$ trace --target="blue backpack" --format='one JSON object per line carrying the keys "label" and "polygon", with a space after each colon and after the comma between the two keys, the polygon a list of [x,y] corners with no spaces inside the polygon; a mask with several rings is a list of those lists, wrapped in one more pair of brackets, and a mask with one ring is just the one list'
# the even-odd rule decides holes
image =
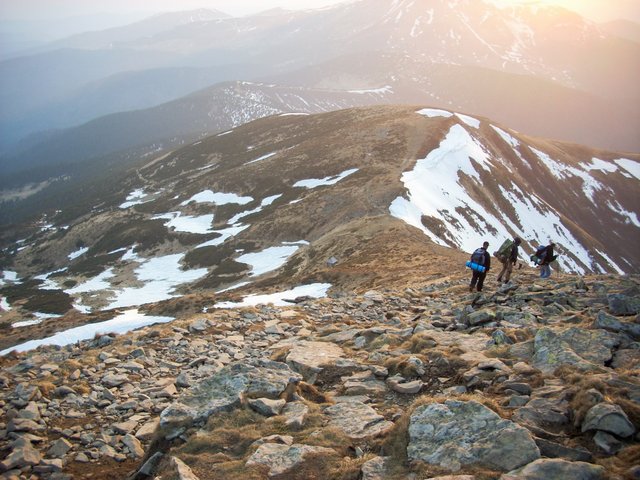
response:
{"label": "blue backpack", "polygon": [[484,255],[486,251],[482,248],[477,248],[473,253],[471,257],[471,262],[480,265],[484,265],[485,261],[485,257]]}

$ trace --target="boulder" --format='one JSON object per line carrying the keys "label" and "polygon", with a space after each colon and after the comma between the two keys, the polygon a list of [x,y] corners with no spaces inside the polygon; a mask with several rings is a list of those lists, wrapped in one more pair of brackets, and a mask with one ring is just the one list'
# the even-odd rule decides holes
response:
{"label": "boulder", "polygon": [[375,457],[370,460],[366,461],[361,468],[361,480],[386,480],[389,476],[388,461],[388,457]]}
{"label": "boulder", "polygon": [[[326,368],[334,369],[339,367],[340,361],[345,359],[344,352],[341,347],[333,343],[325,342],[300,341],[295,343],[289,352],[286,358],[286,362],[293,370],[302,374],[306,381],[313,384],[317,379],[318,375]],[[344,374],[349,373],[349,369],[344,369]]]}
{"label": "boulder", "polygon": [[607,476],[604,468],[598,465],[582,462],[573,462],[557,459],[539,459],[519,469],[510,472],[501,476],[499,480],[537,480],[560,479],[583,480],[605,480]]}
{"label": "boulder", "polygon": [[274,400],[266,398],[261,398],[257,399],[249,399],[248,402],[250,407],[255,411],[261,414],[261,415],[269,417],[279,415],[286,403],[286,400],[282,399]]}
{"label": "boulder", "polygon": [[460,470],[463,466],[474,465],[505,471],[509,471],[524,465],[540,457],[539,451],[530,433],[524,428],[511,421],[505,420],[488,408],[474,401],[465,402],[453,400],[449,400],[444,403],[436,403],[419,406],[410,417],[409,432],[409,441],[407,452],[409,460],[424,462],[454,471]]}
{"label": "boulder", "polygon": [[593,326],[596,328],[607,330],[616,333],[623,333],[628,335],[634,339],[640,339],[640,324],[623,322],[611,315],[606,313],[605,311],[600,311],[597,316]]}
{"label": "boulder", "polygon": [[612,350],[619,342],[615,335],[603,330],[585,330],[574,327],[561,332],[557,332],[549,328],[542,328],[537,332],[534,342],[533,366],[545,373],[553,373],[560,365],[570,365],[584,371],[599,370],[612,356]]}
{"label": "boulder", "polygon": [[170,464],[170,470],[177,476],[177,480],[200,480],[193,472],[190,467],[186,465],[183,461],[176,457],[171,457]]}
{"label": "boulder", "polygon": [[582,427],[582,432],[593,430],[608,432],[622,438],[626,438],[632,436],[635,432],[635,428],[628,418],[624,411],[618,405],[607,403],[599,403],[591,408],[586,415]]}
{"label": "boulder", "polygon": [[300,401],[287,403],[282,410],[282,415],[284,415],[286,419],[285,423],[289,428],[296,429],[302,429],[305,424],[307,415],[309,411],[309,407],[305,403]]}
{"label": "boulder", "polygon": [[640,296],[636,295],[630,296],[623,294],[609,294],[607,298],[609,309],[612,314],[618,316],[624,316],[637,315],[640,311]]}
{"label": "boulder", "polygon": [[301,381],[301,376],[292,371],[289,366],[283,363],[264,360],[259,360],[252,362],[237,362],[229,365],[184,391],[174,403],[162,411],[160,418],[160,424],[168,438],[176,433],[178,429],[190,426],[195,423],[204,423],[211,415],[224,411],[228,411],[240,406],[242,397],[257,398],[263,397],[277,399],[291,381],[296,382]]}
{"label": "boulder", "polygon": [[387,432],[393,427],[393,423],[385,420],[383,416],[379,414],[371,407],[359,401],[337,403],[327,408],[323,411],[328,418],[328,424],[341,430],[350,438],[354,440],[359,440],[376,437]]}
{"label": "boulder", "polygon": [[270,443],[265,443],[259,447],[253,455],[252,454],[245,465],[250,466],[262,465],[269,468],[268,476],[273,477],[285,474],[301,466],[305,461],[306,457],[311,455],[316,456],[336,456],[336,452],[332,449],[321,447],[298,444],[291,445]]}

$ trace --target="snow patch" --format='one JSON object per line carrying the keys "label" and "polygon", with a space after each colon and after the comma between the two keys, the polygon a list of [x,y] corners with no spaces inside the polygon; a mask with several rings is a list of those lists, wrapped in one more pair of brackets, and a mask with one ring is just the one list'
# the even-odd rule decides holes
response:
{"label": "snow patch", "polygon": [[250,265],[252,270],[250,276],[258,276],[275,270],[286,264],[288,258],[292,255],[303,245],[308,243],[301,241],[285,245],[268,248],[259,252],[243,254],[235,260],[238,262]]}
{"label": "snow patch", "polygon": [[290,290],[272,294],[256,295],[249,295],[243,298],[242,302],[221,302],[214,305],[214,308],[236,308],[254,306],[262,304],[272,304],[275,306],[284,306],[291,305],[286,299],[292,300],[298,297],[306,296],[314,298],[321,298],[326,297],[327,292],[332,285],[324,283],[317,283],[296,287]]}
{"label": "snow patch", "polygon": [[322,186],[328,186],[336,184],[340,181],[358,171],[360,169],[354,168],[345,171],[338,175],[334,176],[326,177],[322,179],[311,179],[301,180],[295,183],[292,187],[303,187],[309,189],[316,188]]}
{"label": "snow patch", "polygon": [[211,233],[212,229],[212,225],[214,218],[214,214],[209,214],[195,217],[184,215],[180,212],[168,212],[170,213],[155,216],[151,219],[160,219],[169,220],[164,224],[168,228],[172,228],[176,231],[200,234],[204,234]]}
{"label": "snow patch", "polygon": [[631,175],[640,181],[640,162],[633,160],[621,158],[613,161]]}
{"label": "snow patch", "polygon": [[81,256],[86,253],[89,249],[88,247],[83,247],[69,254],[68,257],[71,260],[73,260]]}
{"label": "snow patch", "polygon": [[[246,197],[240,196],[234,193],[219,193],[209,190],[205,190],[194,195],[189,199],[181,203],[181,207],[187,205],[191,202],[202,203],[212,203],[217,205],[236,204],[244,205],[253,201],[253,197]],[[275,153],[269,155],[275,155]],[[261,158],[266,158],[267,156]]]}
{"label": "snow patch", "polygon": [[139,313],[137,309],[126,311],[111,320],[84,325],[60,332],[47,338],[29,341],[0,351],[0,355],[4,356],[12,351],[25,352],[36,348],[43,345],[54,345],[63,346],[75,343],[81,341],[94,338],[98,334],[110,334],[114,333],[121,334],[150,325],[158,323],[165,323],[175,320],[171,317],[149,316]]}

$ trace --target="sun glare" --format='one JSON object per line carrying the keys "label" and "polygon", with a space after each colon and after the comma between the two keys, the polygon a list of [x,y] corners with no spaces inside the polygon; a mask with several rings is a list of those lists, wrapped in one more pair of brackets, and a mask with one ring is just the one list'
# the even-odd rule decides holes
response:
{"label": "sun glare", "polygon": [[500,6],[505,6],[520,5],[524,4],[529,5],[541,5],[562,7],[580,14],[595,21],[607,21],[612,19],[608,17],[614,16],[613,12],[607,7],[607,2],[600,0],[490,0],[494,3]]}

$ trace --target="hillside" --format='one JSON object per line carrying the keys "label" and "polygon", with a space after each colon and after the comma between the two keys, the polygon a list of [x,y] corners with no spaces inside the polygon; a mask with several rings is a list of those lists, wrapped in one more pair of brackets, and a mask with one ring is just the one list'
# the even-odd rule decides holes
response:
{"label": "hillside", "polygon": [[[554,239],[560,255],[556,269],[576,273],[634,273],[638,271],[638,216],[635,201],[638,184],[638,157],[523,136],[486,119],[417,107],[371,107],[314,115],[276,115],[201,140],[160,157],[142,157],[137,169],[121,174],[118,181],[93,181],[61,198],[44,198],[40,223],[4,231],[3,250],[4,287],[0,291],[10,309],[3,319],[31,318],[31,337],[44,337],[62,329],[103,319],[105,311],[153,303],[158,314],[175,309],[181,295],[231,296],[316,285],[351,291],[407,284],[407,264],[419,269],[431,258],[441,274],[460,269],[467,255],[487,239],[494,251],[504,239],[517,235],[524,239],[521,257],[525,263],[536,246]],[[3,337],[2,346],[12,346],[23,331],[10,331]],[[332,268],[326,264],[333,256],[337,262]]]}

